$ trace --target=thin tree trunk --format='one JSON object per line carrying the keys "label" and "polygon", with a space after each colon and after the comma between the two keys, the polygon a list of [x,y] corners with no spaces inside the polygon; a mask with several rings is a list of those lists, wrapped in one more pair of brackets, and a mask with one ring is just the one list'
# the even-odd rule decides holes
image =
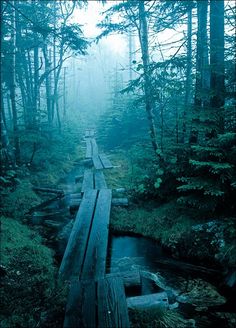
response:
{"label": "thin tree trunk", "polygon": [[[15,161],[17,164],[20,160],[20,148],[19,137],[18,122],[18,118],[16,104],[16,83],[15,79],[16,69],[16,34],[15,35],[16,28],[16,24],[15,9],[12,9],[11,23],[12,27],[11,32],[12,50],[10,68],[10,83],[9,87],[10,91],[10,95],[12,111],[13,119],[13,134],[15,153]],[[14,0],[13,4],[15,8],[16,4]]]}
{"label": "thin tree trunk", "polygon": [[187,130],[187,112],[189,111],[191,102],[192,81],[191,72],[192,74],[192,7],[190,7],[188,11],[187,36],[187,62],[186,73],[185,94],[184,108],[183,117],[183,128],[182,139],[182,143],[185,143],[186,134]]}
{"label": "thin tree trunk", "polygon": [[218,121],[217,132],[223,133],[224,129],[224,109],[223,109],[225,98],[225,87],[224,64],[224,0],[211,0],[210,5],[210,58],[211,80],[210,78],[211,95],[210,102],[211,108],[217,110]]}
{"label": "thin tree trunk", "polygon": [[139,34],[139,39],[141,47],[143,65],[144,73],[144,85],[145,101],[147,117],[149,122],[150,134],[153,148],[157,157],[160,159],[160,155],[158,152],[159,147],[158,147],[156,131],[155,123],[154,119],[153,106],[151,90],[151,82],[149,68],[149,56],[148,35],[148,31],[146,13],[145,8],[144,1],[139,1],[139,21],[140,25]]}

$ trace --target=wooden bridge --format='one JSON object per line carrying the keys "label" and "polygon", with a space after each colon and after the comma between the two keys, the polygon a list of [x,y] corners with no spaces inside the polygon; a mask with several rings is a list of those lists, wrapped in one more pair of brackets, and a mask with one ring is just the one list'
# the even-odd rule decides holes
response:
{"label": "wooden bridge", "polygon": [[124,285],[128,278],[117,275],[106,274],[106,263],[109,229],[110,212],[112,201],[112,190],[108,189],[102,169],[112,168],[112,164],[105,154],[100,154],[96,143],[94,130],[90,129],[85,132],[86,150],[86,158],[92,160],[94,168],[85,170],[83,180],[81,192],[82,197],[72,230],[62,261],[59,271],[60,277],[65,280],[70,281],[71,285],[66,308],[64,326],[66,328],[88,327],[113,328],[130,327]]}

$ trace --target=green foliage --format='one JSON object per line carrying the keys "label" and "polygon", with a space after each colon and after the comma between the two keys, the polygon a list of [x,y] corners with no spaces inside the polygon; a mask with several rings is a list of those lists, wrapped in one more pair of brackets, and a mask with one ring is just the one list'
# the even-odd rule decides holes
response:
{"label": "green foliage", "polygon": [[200,145],[192,146],[193,158],[189,160],[189,166],[188,171],[191,175],[187,176],[183,176],[177,179],[182,184],[176,188],[180,192],[184,194],[178,201],[183,204],[187,204],[194,207],[205,209],[212,212],[218,210],[223,209],[224,205],[230,213],[234,211],[235,207],[234,203],[235,193],[234,182],[235,184],[235,170],[236,160],[234,155],[236,144],[236,133],[227,133],[218,135],[216,138],[208,140],[204,146]]}

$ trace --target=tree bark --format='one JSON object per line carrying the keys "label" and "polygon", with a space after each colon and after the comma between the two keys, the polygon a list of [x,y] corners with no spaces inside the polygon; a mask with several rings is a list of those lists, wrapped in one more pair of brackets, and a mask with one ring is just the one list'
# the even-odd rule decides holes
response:
{"label": "tree bark", "polygon": [[144,1],[139,1],[139,22],[140,26],[139,31],[139,39],[141,48],[143,65],[144,75],[144,85],[145,101],[147,117],[149,122],[150,134],[153,148],[158,159],[160,159],[160,154],[158,154],[159,147],[157,141],[156,129],[155,125],[153,109],[153,105],[151,89],[151,81],[149,67],[149,54],[148,37],[148,33],[147,20],[145,8]]}
{"label": "tree bark", "polygon": [[224,0],[211,0],[210,5],[210,70],[211,76],[210,81],[211,95],[210,102],[211,108],[217,111],[218,120],[216,128],[216,131],[222,133],[224,132],[224,119],[223,110],[225,98],[225,86],[224,63]]}
{"label": "tree bark", "polygon": [[[15,162],[19,164],[20,158],[20,149],[19,136],[18,121],[18,117],[16,103],[16,83],[15,79],[16,71],[16,50],[17,52],[16,43],[16,24],[15,9],[12,9],[11,22],[12,27],[11,32],[12,52],[11,56],[10,71],[10,82],[9,86],[12,111],[13,121],[13,134],[15,153]],[[13,2],[14,8],[16,5],[15,0]]]}

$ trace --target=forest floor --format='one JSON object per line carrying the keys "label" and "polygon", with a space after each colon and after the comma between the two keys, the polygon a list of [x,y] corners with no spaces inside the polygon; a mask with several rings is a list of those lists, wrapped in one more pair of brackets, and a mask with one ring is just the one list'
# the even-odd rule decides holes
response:
{"label": "forest floor", "polygon": [[[74,167],[74,161],[82,154],[78,132],[74,134],[70,131],[64,131],[63,135],[56,135],[51,141],[46,137],[42,138],[31,166],[23,165],[13,170],[17,183],[13,186],[7,186],[1,196],[2,203],[1,230],[1,287],[0,298],[3,305],[0,316],[1,328],[28,327],[60,327],[63,321],[67,290],[66,286],[61,286],[57,279],[57,263],[55,262],[54,251],[46,246],[47,240],[41,236],[39,228],[28,225],[28,212],[31,208],[52,197],[52,196],[39,195],[32,190],[33,186],[56,188],[58,180],[66,175]],[[26,159],[30,154],[24,154]]]}
{"label": "forest floor", "polygon": [[[59,180],[63,177],[73,168],[75,160],[83,158],[83,152],[81,147],[80,136],[67,131],[65,134],[56,137],[51,143],[46,139],[42,142],[31,167],[23,166],[17,169],[16,175],[18,180],[17,185],[13,188],[9,186],[4,199],[1,221],[1,240],[2,250],[1,281],[2,287],[0,295],[4,305],[0,317],[2,328],[27,327],[60,327],[63,320],[67,289],[57,281],[57,263],[55,262],[54,251],[46,246],[46,240],[41,236],[38,228],[26,225],[28,221],[27,214],[30,208],[47,199],[48,196],[41,197],[32,190],[32,185],[52,187],[56,188]],[[187,211],[177,204],[175,196],[166,202],[158,202],[153,200],[136,197],[135,192],[136,174],[131,163],[125,152],[119,151],[110,152],[110,158],[115,167],[111,170],[105,170],[105,176],[109,188],[126,188],[130,203],[127,208],[113,208],[111,215],[111,229],[116,233],[139,234],[160,242],[162,246],[171,250],[174,257],[181,258],[181,254],[176,246],[183,236],[188,234],[192,226],[204,223],[204,219],[194,210]],[[143,320],[143,326],[150,327],[150,318],[145,314],[131,313],[131,318],[135,328]],[[170,311],[168,314],[163,313],[158,315],[168,327],[183,319]],[[185,327],[184,323],[178,327]]]}

